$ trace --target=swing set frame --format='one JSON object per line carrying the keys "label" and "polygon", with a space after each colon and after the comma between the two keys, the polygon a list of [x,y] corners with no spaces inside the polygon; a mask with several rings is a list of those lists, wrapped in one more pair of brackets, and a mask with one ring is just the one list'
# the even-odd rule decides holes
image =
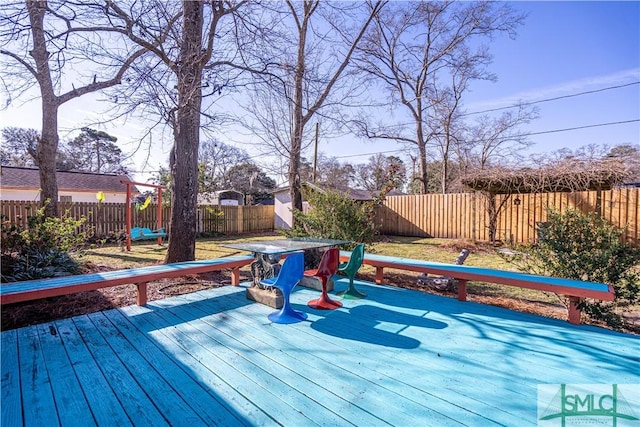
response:
{"label": "swing set frame", "polygon": [[[126,185],[126,247],[127,251],[131,251],[131,228],[132,218],[131,205],[132,185],[154,188],[157,190],[157,212],[156,216],[157,220],[156,230],[162,228],[162,190],[166,190],[165,186],[144,183],[132,182],[134,181],[121,180],[121,183]],[[163,237],[158,237],[157,239],[158,245],[162,246]]]}

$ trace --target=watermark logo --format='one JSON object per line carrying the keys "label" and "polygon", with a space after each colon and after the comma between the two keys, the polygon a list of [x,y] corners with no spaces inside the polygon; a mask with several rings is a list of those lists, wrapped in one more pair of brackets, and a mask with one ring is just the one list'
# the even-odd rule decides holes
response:
{"label": "watermark logo", "polygon": [[640,384],[546,384],[538,386],[538,425],[542,427],[562,426],[561,427],[592,425],[599,425],[619,427],[635,426],[640,427],[639,408]]}

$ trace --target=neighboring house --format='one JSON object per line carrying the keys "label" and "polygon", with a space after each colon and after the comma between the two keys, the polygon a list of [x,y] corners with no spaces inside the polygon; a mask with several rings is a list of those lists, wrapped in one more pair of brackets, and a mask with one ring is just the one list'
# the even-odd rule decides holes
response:
{"label": "neighboring house", "polygon": [[198,205],[211,205],[234,206],[245,205],[244,195],[243,193],[235,190],[221,190],[211,193],[198,194]]}
{"label": "neighboring house", "polygon": [[[288,187],[283,187],[277,189],[272,192],[274,196],[274,229],[290,229],[293,223],[292,205]],[[358,201],[370,201],[381,192],[347,188],[339,189],[333,188],[333,190],[337,190],[345,193],[349,195],[351,199]],[[309,204],[303,198],[303,211],[307,211]],[[393,190],[387,195],[399,195],[403,193]],[[323,189],[310,183],[304,183],[303,185],[315,187],[321,190]]]}
{"label": "neighboring house", "polygon": [[[68,171],[64,172],[58,170],[57,175],[59,202],[98,202],[97,195],[101,191],[104,196],[103,203],[126,203],[126,185],[122,184],[121,180],[131,180],[127,175],[104,174]],[[2,166],[0,170],[0,200],[33,201],[40,201],[40,183],[39,172],[37,168]],[[133,185],[132,190],[134,196],[140,193]]]}

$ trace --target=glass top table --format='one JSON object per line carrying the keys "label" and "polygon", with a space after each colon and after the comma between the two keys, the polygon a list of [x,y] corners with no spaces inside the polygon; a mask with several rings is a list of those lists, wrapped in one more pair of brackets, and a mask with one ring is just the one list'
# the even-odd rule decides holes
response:
{"label": "glass top table", "polygon": [[274,255],[282,254],[304,250],[315,249],[327,247],[337,246],[342,244],[349,243],[349,241],[328,239],[310,238],[291,238],[287,239],[268,240],[239,243],[219,244],[223,247],[247,251],[255,254]]}

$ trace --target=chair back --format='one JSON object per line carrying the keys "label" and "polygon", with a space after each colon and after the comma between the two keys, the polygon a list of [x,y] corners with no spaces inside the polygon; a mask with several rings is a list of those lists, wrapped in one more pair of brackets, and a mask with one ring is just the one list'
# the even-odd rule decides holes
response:
{"label": "chair back", "polygon": [[317,270],[316,275],[317,276],[331,277],[338,271],[339,263],[339,248],[332,248],[325,251],[322,257]]}
{"label": "chair back", "polygon": [[362,243],[356,246],[353,251],[346,266],[341,270],[348,274],[355,274],[359,269],[362,265],[364,260],[364,251],[365,245]]}
{"label": "chair back", "polygon": [[290,292],[302,278],[304,274],[304,252],[297,252],[287,256],[284,262],[276,280],[273,286],[277,287],[283,290],[283,292]]}

